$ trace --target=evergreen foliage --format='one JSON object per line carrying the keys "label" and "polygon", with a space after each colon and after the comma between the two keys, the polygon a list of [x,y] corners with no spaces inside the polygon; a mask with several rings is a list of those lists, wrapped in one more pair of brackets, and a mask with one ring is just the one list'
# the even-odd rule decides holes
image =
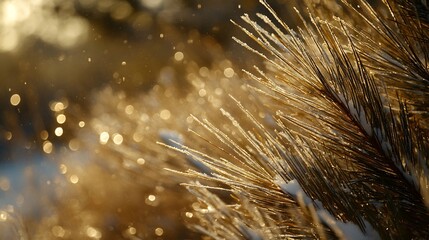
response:
{"label": "evergreen foliage", "polygon": [[[341,239],[379,238],[386,239],[426,239],[429,235],[429,134],[428,130],[429,30],[424,2],[412,1],[385,1],[383,6],[375,9],[365,1],[341,1],[337,6],[342,11],[325,20],[310,3],[308,14],[297,13],[302,20],[302,25],[296,29],[289,28],[265,1],[260,1],[272,15],[266,16],[258,13],[256,21],[247,15],[243,15],[244,24],[236,24],[259,46],[252,46],[245,40],[235,39],[238,43],[263,58],[266,63],[265,71],[257,67],[247,73],[251,80],[249,84],[252,93],[260,98],[264,108],[274,112],[272,119],[264,121],[256,117],[254,113],[241,104],[244,100],[234,100],[241,112],[230,114],[227,110],[219,109],[228,127],[212,124],[210,119],[195,117],[196,121],[206,130],[198,133],[204,146],[175,148],[202,163],[210,169],[209,173],[189,170],[184,174],[193,182],[184,185],[208,207],[197,212],[201,224],[195,227],[215,239],[237,239],[316,238],[327,239],[335,236]],[[232,198],[224,201],[205,189],[224,189]],[[197,179],[207,183],[202,186]]]}

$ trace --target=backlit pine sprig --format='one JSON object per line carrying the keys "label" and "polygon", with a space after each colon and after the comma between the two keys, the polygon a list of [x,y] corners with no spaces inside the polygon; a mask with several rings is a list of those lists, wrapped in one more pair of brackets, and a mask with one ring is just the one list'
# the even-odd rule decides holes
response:
{"label": "backlit pine sprig", "polygon": [[[424,238],[429,237],[429,146],[427,118],[428,102],[428,23],[421,12],[428,7],[417,1],[384,1],[384,7],[375,9],[363,0],[354,5],[344,0],[340,5],[349,15],[343,18],[319,19],[310,8],[309,18],[300,16],[303,20],[302,26],[296,30],[289,28],[276,14],[265,1],[260,1],[272,15],[268,17],[259,13],[257,22],[246,15],[242,17],[250,28],[240,28],[260,46],[252,47],[237,38],[237,42],[263,58],[267,64],[266,70],[255,69],[249,76],[257,83],[254,89],[267,109],[276,110],[274,121],[261,121],[237,99],[236,103],[242,114],[232,114],[221,108],[221,113],[230,126],[216,126],[205,118],[195,118],[207,131],[195,133],[206,143],[203,151],[201,146],[180,146],[176,149],[209,167],[210,171],[205,173],[189,170],[185,175],[192,179],[201,179],[213,183],[206,186],[196,183],[187,183],[188,189],[209,205],[206,213],[200,211],[201,227],[196,227],[214,238],[312,238],[330,238],[334,236],[344,239],[379,238],[385,239]],[[259,212],[275,228],[271,232],[265,230],[263,219],[254,222],[227,215],[222,220],[223,228],[217,226],[213,211],[226,212],[225,208],[252,219],[258,219]],[[233,197],[214,201],[207,198],[215,197],[199,188],[222,189]],[[247,204],[257,207],[258,214],[235,208]],[[261,234],[249,236],[247,228]],[[348,18],[363,25],[352,25]]]}

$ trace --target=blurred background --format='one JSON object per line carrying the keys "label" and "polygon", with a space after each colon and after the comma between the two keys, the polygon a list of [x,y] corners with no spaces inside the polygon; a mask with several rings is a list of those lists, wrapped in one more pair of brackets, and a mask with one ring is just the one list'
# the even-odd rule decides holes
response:
{"label": "blurred background", "polygon": [[[215,59],[226,58],[232,59],[239,66],[252,65],[251,61],[243,55],[248,53],[232,40],[232,36],[242,36],[241,30],[230,22],[231,19],[237,21],[244,12],[250,14],[264,10],[257,0],[236,0],[220,2],[213,0],[200,1],[194,0],[68,0],[64,1],[30,0],[5,0],[0,2],[0,101],[1,107],[0,130],[0,151],[1,161],[12,160],[18,155],[41,150],[40,146],[48,137],[53,143],[62,142],[69,137],[70,132],[58,130],[64,120],[59,116],[70,104],[81,108],[84,113],[90,101],[91,93],[107,86],[122,90],[128,94],[140,94],[151,88],[156,82],[161,70],[167,66],[173,66],[179,61],[194,61],[199,64],[209,66]],[[271,1],[272,6],[281,14],[287,3]]]}
{"label": "blurred background", "polygon": [[[182,218],[191,218],[192,214],[182,208],[188,203],[175,205],[158,199],[174,199],[177,195],[161,184],[147,182],[148,178],[139,174],[120,174],[123,166],[96,164],[92,162],[94,158],[111,158],[112,154],[104,152],[97,157],[98,149],[81,145],[95,136],[79,134],[77,129],[86,129],[92,120],[91,109],[101,99],[109,98],[121,101],[121,96],[138,97],[153,89],[166,75],[172,74],[176,77],[171,87],[180,92],[190,87],[185,78],[190,63],[209,68],[216,62],[229,67],[233,61],[235,71],[252,66],[257,60],[246,50],[232,40],[232,36],[241,37],[243,32],[231,23],[231,19],[240,23],[240,16],[245,13],[267,12],[256,0],[72,0],[1,0],[0,8],[0,239],[61,239],[149,239],[158,238],[173,239],[200,238],[197,234],[191,232],[175,220]],[[267,1],[290,24],[295,24],[291,5],[294,1]],[[115,144],[122,143],[122,135],[111,136]],[[103,143],[103,133],[93,141],[95,145]],[[138,164],[143,164],[145,159],[136,157]],[[132,108],[128,107],[127,113],[132,112]],[[110,94],[101,94],[107,90]]]}

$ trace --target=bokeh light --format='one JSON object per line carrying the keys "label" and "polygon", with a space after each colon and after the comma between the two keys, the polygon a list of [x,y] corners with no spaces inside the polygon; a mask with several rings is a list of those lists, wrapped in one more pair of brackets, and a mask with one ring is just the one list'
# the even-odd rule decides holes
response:
{"label": "bokeh light", "polygon": [[14,94],[10,97],[10,101],[11,105],[16,106],[20,103],[21,99],[20,95],[18,94]]}
{"label": "bokeh light", "polygon": [[[61,47],[71,47],[85,41],[88,33],[88,22],[81,18],[73,14],[73,6],[70,1],[65,1],[62,4],[58,2],[40,0],[36,1],[14,0],[5,0],[0,3],[0,34],[5,37],[0,38],[0,51],[16,51],[25,41],[29,41],[32,37],[37,38],[50,44],[57,45]],[[55,8],[59,9],[59,14],[56,12]]]}

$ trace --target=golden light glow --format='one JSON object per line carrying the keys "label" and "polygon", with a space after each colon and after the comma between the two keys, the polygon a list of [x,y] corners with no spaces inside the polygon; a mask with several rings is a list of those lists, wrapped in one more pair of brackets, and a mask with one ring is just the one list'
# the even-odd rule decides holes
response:
{"label": "golden light glow", "polygon": [[44,141],[43,144],[43,151],[48,154],[50,154],[53,150],[53,144],[49,141]]}
{"label": "golden light glow", "polygon": [[233,77],[235,73],[233,69],[231,68],[226,68],[224,71],[224,76],[228,78],[229,78]]}
{"label": "golden light glow", "polygon": [[99,140],[101,144],[106,144],[108,141],[110,137],[109,133],[105,132],[102,132],[100,135],[100,136]]}
{"label": "golden light glow", "polygon": [[63,227],[59,226],[56,226],[52,227],[51,231],[54,236],[57,237],[61,238],[65,236],[65,231]]}
{"label": "golden light glow", "polygon": [[79,125],[79,127],[83,128],[85,126],[85,122],[84,121],[80,121],[78,125]]}
{"label": "golden light glow", "polygon": [[66,116],[63,114],[59,114],[56,118],[57,122],[60,124],[61,124],[65,123],[66,119]]}
{"label": "golden light glow", "polygon": [[60,137],[61,136],[63,135],[63,128],[61,127],[57,127],[54,132],[56,136]]}
{"label": "golden light glow", "polygon": [[70,140],[68,145],[70,149],[70,150],[75,151],[79,150],[80,146],[80,144],[79,140],[75,139],[71,139],[73,140]]}
{"label": "golden light glow", "polygon": [[68,170],[67,166],[63,164],[62,164],[59,166],[61,174],[66,174]]}
{"label": "golden light glow", "polygon": [[50,106],[51,110],[57,112],[64,110],[66,107],[66,105],[62,102],[53,102]]}
{"label": "golden light glow", "polygon": [[138,157],[137,162],[139,165],[144,165],[145,164],[145,160],[143,158],[139,158]]}
{"label": "golden light glow", "polygon": [[155,234],[158,236],[162,236],[164,231],[163,230],[162,228],[156,228],[155,230]]}
{"label": "golden light glow", "polygon": [[132,227],[129,227],[127,230],[128,233],[132,235],[135,235],[137,231],[136,228]]}
{"label": "golden light glow", "polygon": [[134,111],[134,107],[131,105],[127,105],[125,109],[125,113],[129,115],[131,115]]}
{"label": "golden light glow", "polygon": [[20,103],[21,99],[20,95],[18,94],[14,94],[10,97],[10,101],[11,105],[16,106]]}
{"label": "golden light glow", "polygon": [[69,179],[71,183],[76,184],[79,182],[79,177],[76,175],[71,175]]}
{"label": "golden light glow", "polygon": [[159,8],[162,4],[164,0],[140,0],[143,5],[148,8],[154,9]]}
{"label": "golden light glow", "polygon": [[44,130],[40,132],[40,138],[43,140],[47,140],[49,136],[49,135],[48,131]]}
{"label": "golden light glow", "polygon": [[149,195],[148,198],[148,200],[153,202],[154,201],[156,200],[156,196],[154,195]]}
{"label": "golden light glow", "polygon": [[168,120],[171,116],[171,114],[169,110],[165,109],[161,111],[160,114],[161,119],[166,120]]}
{"label": "golden light glow", "polygon": [[202,97],[206,96],[207,92],[205,89],[200,89],[198,93],[200,97]]}
{"label": "golden light glow", "polygon": [[142,136],[144,135],[138,132],[137,132],[133,134],[133,140],[136,142],[140,142],[142,141],[144,136]]}
{"label": "golden light glow", "polygon": [[174,55],[174,59],[177,61],[182,61],[184,58],[184,54],[183,53],[179,51],[180,52],[176,52]]}
{"label": "golden light glow", "polygon": [[91,238],[100,239],[102,236],[101,232],[97,229],[93,227],[89,226],[88,228],[87,226],[86,232],[87,236]]}
{"label": "golden light glow", "polygon": [[9,141],[12,139],[13,135],[11,132],[7,131],[5,133],[5,139]]}
{"label": "golden light glow", "polygon": [[199,70],[199,74],[203,77],[207,77],[209,75],[210,71],[207,67],[201,67]]}
{"label": "golden light glow", "polygon": [[8,214],[6,212],[2,211],[0,211],[0,222],[3,222],[7,221],[8,217]]}
{"label": "golden light glow", "polygon": [[117,134],[113,134],[113,142],[117,145],[118,145],[122,144],[123,140],[123,136],[121,134],[115,133]]}

